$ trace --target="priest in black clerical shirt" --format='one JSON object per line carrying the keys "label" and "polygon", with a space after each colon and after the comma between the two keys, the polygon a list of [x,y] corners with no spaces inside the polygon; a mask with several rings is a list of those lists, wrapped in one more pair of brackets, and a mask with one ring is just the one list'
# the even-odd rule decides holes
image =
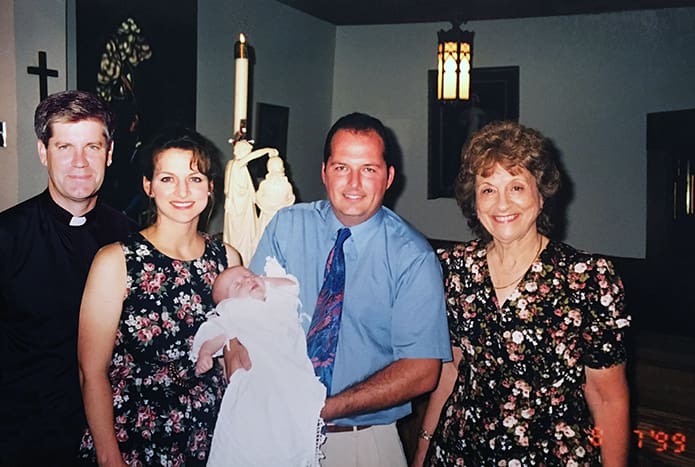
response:
{"label": "priest in black clerical shirt", "polygon": [[77,452],[82,432],[86,425],[80,389],[76,353],[79,311],[82,292],[93,256],[101,246],[124,238],[138,226],[124,215],[99,202],[96,197],[112,154],[113,117],[103,102],[91,94],[80,91],[65,91],[47,97],[36,109],[34,125],[38,139],[39,158],[48,171],[48,188],[42,193],[0,213],[0,465],[67,466],[77,465]]}

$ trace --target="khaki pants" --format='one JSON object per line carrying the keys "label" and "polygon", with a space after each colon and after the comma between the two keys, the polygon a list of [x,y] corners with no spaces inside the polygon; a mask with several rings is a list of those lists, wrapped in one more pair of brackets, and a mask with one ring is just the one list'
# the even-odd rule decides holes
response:
{"label": "khaki pants", "polygon": [[334,433],[328,433],[326,443],[322,446],[322,450],[326,457],[321,462],[321,467],[407,467],[407,462],[395,423],[388,425],[375,425],[369,428],[358,431],[353,431]]}

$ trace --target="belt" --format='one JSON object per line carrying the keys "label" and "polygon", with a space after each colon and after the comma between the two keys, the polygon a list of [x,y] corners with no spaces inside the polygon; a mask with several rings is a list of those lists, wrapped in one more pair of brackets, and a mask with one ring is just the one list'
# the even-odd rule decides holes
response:
{"label": "belt", "polygon": [[355,431],[360,431],[371,427],[372,425],[345,426],[338,425],[326,425],[326,433],[335,433]]}

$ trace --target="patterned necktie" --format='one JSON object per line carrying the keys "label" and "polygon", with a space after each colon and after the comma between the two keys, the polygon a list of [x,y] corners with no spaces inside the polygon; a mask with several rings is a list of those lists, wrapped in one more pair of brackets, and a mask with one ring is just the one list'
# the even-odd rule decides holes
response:
{"label": "patterned necktie", "polygon": [[309,330],[307,334],[307,350],[315,370],[316,374],[327,389],[327,395],[331,393],[332,376],[339,331],[345,284],[345,262],[343,248],[343,243],[352,234],[348,228],[339,229],[336,242],[328,257],[324,273],[324,282],[319,294]]}

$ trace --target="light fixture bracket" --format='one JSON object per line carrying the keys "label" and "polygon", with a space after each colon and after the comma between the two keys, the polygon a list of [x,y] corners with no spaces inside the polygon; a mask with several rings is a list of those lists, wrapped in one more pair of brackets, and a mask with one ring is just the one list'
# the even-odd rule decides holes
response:
{"label": "light fixture bracket", "polygon": [[469,99],[470,89],[470,73],[473,61],[473,46],[474,32],[460,29],[461,21],[452,21],[452,27],[449,31],[439,30],[438,35],[438,60],[437,97],[440,102],[453,102]]}

